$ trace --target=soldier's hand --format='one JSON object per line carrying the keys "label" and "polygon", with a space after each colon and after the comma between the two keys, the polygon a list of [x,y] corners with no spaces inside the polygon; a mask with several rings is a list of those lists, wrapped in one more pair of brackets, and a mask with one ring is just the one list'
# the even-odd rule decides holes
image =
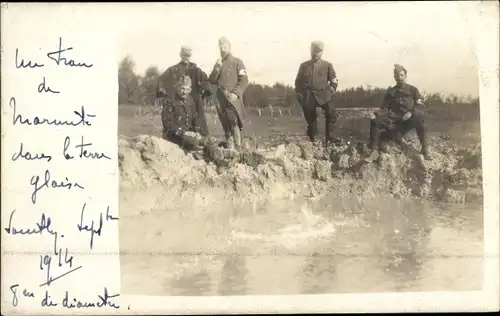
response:
{"label": "soldier's hand", "polygon": [[303,95],[299,93],[296,93],[296,100],[300,103],[302,103],[303,99]]}
{"label": "soldier's hand", "polygon": [[220,68],[222,65],[222,59],[218,59],[215,64],[214,67],[215,68]]}
{"label": "soldier's hand", "polygon": [[407,112],[402,116],[402,120],[405,121],[406,121],[411,118],[412,114],[410,111],[408,112]]}
{"label": "soldier's hand", "polygon": [[230,93],[228,96],[228,100],[231,102],[235,102],[238,98],[238,96],[234,93]]}
{"label": "soldier's hand", "polygon": [[375,120],[376,118],[376,113],[370,113],[369,117],[371,121],[372,120]]}

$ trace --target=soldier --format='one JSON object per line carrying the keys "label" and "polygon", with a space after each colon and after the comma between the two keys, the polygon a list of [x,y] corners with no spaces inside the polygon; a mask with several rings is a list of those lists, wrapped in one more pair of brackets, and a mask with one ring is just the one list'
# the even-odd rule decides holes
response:
{"label": "soldier", "polygon": [[163,107],[161,116],[163,127],[163,137],[168,140],[180,145],[182,145],[182,137],[179,136],[186,132],[195,132],[196,106],[191,95],[192,85],[191,80],[189,76],[181,76],[174,87],[175,89],[175,95],[165,94],[163,98]]}
{"label": "soldier", "polygon": [[219,105],[217,110],[225,135],[227,145],[229,149],[241,149],[241,138],[240,133],[243,128],[243,120],[245,116],[243,100],[243,94],[248,85],[248,78],[245,66],[241,60],[231,54],[231,45],[228,39],[221,37],[218,42],[220,50],[221,59],[218,59],[209,77],[209,82],[217,86],[217,91],[216,93]]}
{"label": "soldier", "polygon": [[423,113],[415,106],[423,106],[422,98],[418,89],[410,84],[406,83],[407,75],[407,71],[402,65],[394,64],[394,77],[396,85],[388,89],[385,95],[383,103],[381,107],[381,111],[372,115],[371,119],[370,138],[370,142],[371,154],[364,160],[372,161],[377,158],[380,145],[380,137],[383,132],[387,133],[400,145],[404,144],[403,138],[411,129],[415,128],[422,147],[421,151],[425,159],[432,159],[429,150]]}
{"label": "soldier", "polygon": [[208,135],[208,129],[205,112],[205,99],[211,95],[210,87],[206,73],[201,70],[196,64],[190,61],[192,54],[192,48],[182,45],[180,53],[181,61],[177,64],[170,67],[160,76],[158,90],[163,91],[168,94],[175,95],[175,86],[179,78],[186,75],[190,77],[192,84],[191,95],[196,106],[197,118],[195,125],[196,130],[203,135]]}
{"label": "soldier", "polygon": [[297,100],[301,106],[307,123],[307,134],[311,142],[315,142],[317,131],[317,115],[316,108],[319,107],[325,112],[326,129],[325,134],[325,146],[333,141],[334,125],[337,119],[337,115],[332,98],[337,89],[338,83],[335,72],[331,63],[321,59],[324,48],[324,43],[320,41],[315,41],[311,43],[311,60],[302,63],[299,68],[295,81],[295,89],[297,96]]}
{"label": "soldier", "polygon": [[175,86],[175,95],[173,96],[166,94],[162,95],[163,107],[161,116],[163,127],[163,138],[176,144],[187,150],[191,151],[203,148],[208,157],[219,165],[225,159],[231,159],[237,157],[234,152],[230,152],[218,147],[215,139],[204,136],[196,132],[196,106],[191,95],[191,80],[189,76],[185,75],[180,77]]}

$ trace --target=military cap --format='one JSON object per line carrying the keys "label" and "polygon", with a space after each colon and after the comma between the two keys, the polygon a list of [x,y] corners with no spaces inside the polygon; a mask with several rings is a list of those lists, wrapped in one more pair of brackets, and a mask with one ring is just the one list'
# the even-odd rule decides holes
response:
{"label": "military cap", "polygon": [[181,54],[191,55],[192,53],[192,48],[188,46],[182,46],[181,49]]}
{"label": "military cap", "polygon": [[324,50],[324,43],[321,41],[313,41],[311,44],[311,48],[314,49],[320,50]]}
{"label": "military cap", "polygon": [[398,73],[402,71],[406,72],[405,73],[406,75],[407,71],[404,66],[403,66],[399,64],[394,64],[394,73]]}
{"label": "military cap", "polygon": [[230,45],[230,42],[226,37],[222,36],[224,37],[220,37],[218,41],[219,45],[226,43],[226,44]]}
{"label": "military cap", "polygon": [[188,76],[182,76],[178,79],[177,84],[180,87],[191,86],[192,82],[190,77]]}

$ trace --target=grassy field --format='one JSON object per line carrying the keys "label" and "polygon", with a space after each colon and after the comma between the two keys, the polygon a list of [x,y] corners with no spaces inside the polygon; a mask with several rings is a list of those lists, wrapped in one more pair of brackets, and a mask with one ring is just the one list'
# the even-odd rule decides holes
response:
{"label": "grassy field", "polygon": [[[293,110],[284,109],[280,112],[277,108],[271,116],[269,109],[262,109],[260,115],[256,109],[249,109],[243,136],[280,140],[289,136],[305,137],[306,123],[301,113]],[[450,138],[459,144],[468,145],[480,142],[480,127],[478,115],[473,112],[469,113],[459,113],[450,109],[443,109],[439,111],[430,111],[427,123],[430,135]],[[119,105],[119,134],[128,137],[132,137],[142,134],[155,135],[160,136],[162,128],[159,108],[151,107],[144,107],[133,105]],[[369,120],[367,116],[374,109],[366,108],[351,108],[347,109],[338,109],[339,117],[336,126],[336,137],[367,141],[369,136]],[[213,109],[208,109],[207,119],[211,135],[219,138],[223,135],[220,123]],[[320,136],[324,134],[324,118],[319,115],[318,120]]]}

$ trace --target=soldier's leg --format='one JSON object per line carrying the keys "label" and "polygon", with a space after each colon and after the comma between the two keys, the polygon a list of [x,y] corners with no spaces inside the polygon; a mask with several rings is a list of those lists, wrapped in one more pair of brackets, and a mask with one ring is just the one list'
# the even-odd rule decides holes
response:
{"label": "soldier's leg", "polygon": [[226,142],[228,141],[230,137],[230,133],[229,120],[227,114],[227,101],[225,100],[220,100],[219,98],[219,106],[217,106],[217,113],[222,126],[223,131],[224,131]]}
{"label": "soldier's leg", "polygon": [[423,113],[416,111],[415,110],[413,114],[407,122],[410,128],[415,128],[418,137],[421,145],[421,151],[422,153],[426,159],[431,159],[428,143],[426,127],[425,120]]}
{"label": "soldier's leg", "polygon": [[378,151],[380,146],[380,141],[381,135],[384,129],[382,128],[384,127],[382,123],[379,118],[375,118],[370,120],[370,129],[369,148],[373,151]]}
{"label": "soldier's leg", "polygon": [[304,117],[306,121],[307,126],[307,130],[306,132],[311,142],[315,142],[315,138],[317,133],[317,116],[316,109],[315,107],[310,105],[311,104],[302,104],[301,106],[303,111]]}
{"label": "soldier's leg", "polygon": [[228,144],[228,148],[232,150],[235,146],[238,150],[239,149],[241,145],[240,130],[238,115],[238,113],[235,107],[228,103],[226,108],[230,130],[230,138]]}
{"label": "soldier's leg", "polygon": [[164,128],[163,133],[163,137],[164,139],[176,144],[180,146],[182,146],[183,142],[183,139],[181,134],[180,134],[175,130],[167,128]]}
{"label": "soldier's leg", "polygon": [[197,118],[196,123],[199,130],[199,133],[204,136],[208,136],[209,132],[208,130],[208,126],[206,118],[205,107],[205,102],[202,98],[198,98],[194,101],[196,102]]}
{"label": "soldier's leg", "polygon": [[322,106],[322,107],[325,112],[325,139],[327,144],[332,142],[334,137],[334,126],[337,120],[337,115],[333,100],[330,100],[329,102]]}
{"label": "soldier's leg", "polygon": [[386,131],[385,125],[382,117],[377,117],[370,120],[370,130],[369,149],[371,150],[370,155],[365,158],[365,161],[370,162],[375,160],[378,158],[381,139],[382,133]]}

